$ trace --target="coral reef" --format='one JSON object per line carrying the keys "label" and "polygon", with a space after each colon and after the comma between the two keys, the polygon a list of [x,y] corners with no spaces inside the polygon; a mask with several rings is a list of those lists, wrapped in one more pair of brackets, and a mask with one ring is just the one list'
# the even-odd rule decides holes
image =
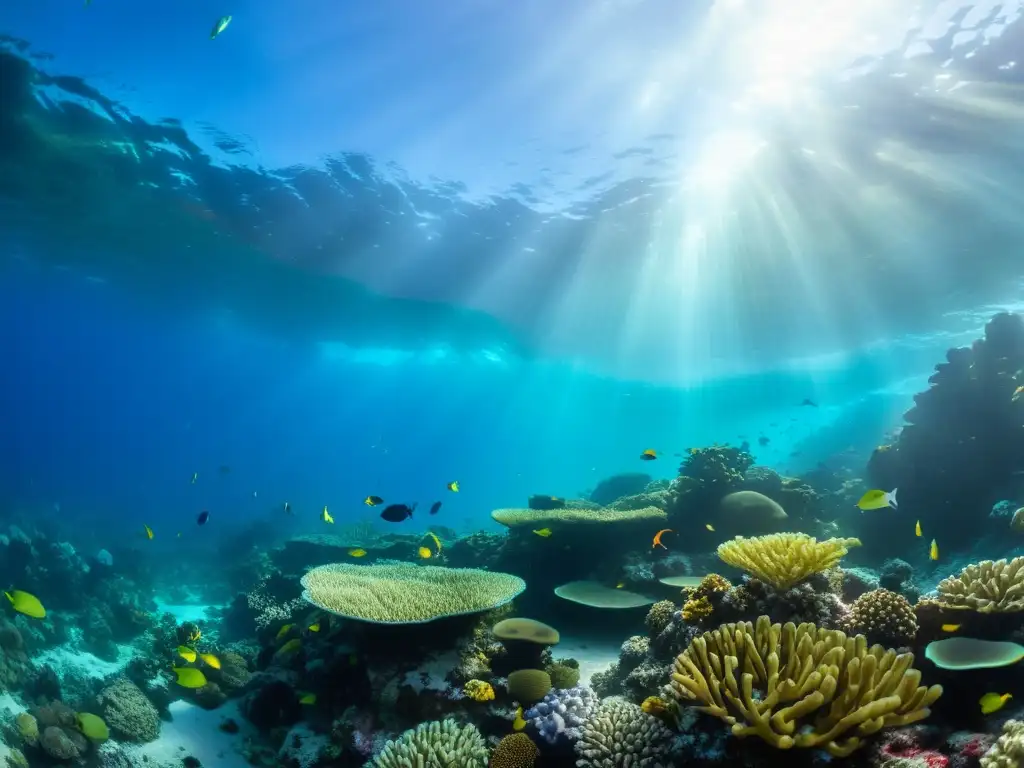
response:
{"label": "coral reef", "polygon": [[620,766],[655,766],[667,753],[672,734],[659,719],[646,713],[636,704],[616,697],[603,700],[595,713],[584,723],[575,749],[580,758],[576,764],[581,768],[616,768]]}
{"label": "coral reef", "polygon": [[852,538],[834,538],[819,542],[812,537],[797,533],[784,533],[751,538],[737,537],[718,546],[718,555],[726,563],[747,572],[778,589],[787,589],[816,574],[836,566],[851,546],[860,546],[860,540]]}
{"label": "coral reef", "polygon": [[573,743],[579,738],[583,724],[594,714],[600,702],[597,696],[591,689],[584,687],[575,687],[567,689],[555,689],[546,694],[543,699],[526,711],[523,716],[527,721],[531,732],[536,734],[538,738],[551,745],[562,743]]}
{"label": "coral reef", "polygon": [[917,633],[918,626],[914,610],[908,601],[901,595],[886,589],[876,589],[857,598],[850,607],[849,615],[845,618],[844,629],[848,633],[865,635],[869,643],[874,643],[892,646],[906,646],[912,643]]}
{"label": "coral reef", "polygon": [[443,721],[426,722],[402,734],[398,739],[387,742],[372,764],[376,768],[407,768],[411,766],[424,766],[429,768],[458,765],[462,768],[486,768],[488,757],[487,746],[478,729],[472,725],[461,726],[451,718]]}
{"label": "coral reef", "polygon": [[1020,768],[1024,763],[1024,721],[1010,719],[1004,724],[1002,734],[991,748],[980,759],[981,768]]}
{"label": "coral reef", "polygon": [[941,606],[953,608],[966,608],[983,613],[1024,611],[1024,555],[1008,561],[1004,559],[996,561],[985,560],[965,567],[958,576],[942,579],[937,588],[937,601]]}
{"label": "coral reef", "polygon": [[159,714],[157,710],[138,686],[126,679],[118,679],[103,689],[96,697],[101,714],[111,731],[117,738],[135,742],[149,742],[158,738],[160,729]]}

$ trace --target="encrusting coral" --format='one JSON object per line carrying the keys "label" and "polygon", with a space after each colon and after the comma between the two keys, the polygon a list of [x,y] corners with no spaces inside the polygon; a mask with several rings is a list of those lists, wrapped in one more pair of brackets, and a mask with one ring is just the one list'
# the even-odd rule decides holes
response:
{"label": "encrusting coral", "polygon": [[462,768],[486,768],[488,753],[486,744],[478,729],[472,725],[461,726],[451,718],[443,721],[427,722],[405,732],[397,739],[388,741],[372,763],[375,768],[408,768],[412,766],[424,766],[428,768],[441,768],[445,766],[458,766]]}
{"label": "encrusting coral", "polygon": [[750,538],[739,536],[718,546],[717,554],[726,563],[744,571],[770,584],[777,589],[785,590],[816,574],[835,567],[852,546],[859,546],[861,542],[855,538],[834,538],[821,541],[802,533],[782,533]]}
{"label": "encrusting coral", "polygon": [[987,560],[966,566],[958,576],[944,579],[939,583],[937,603],[944,607],[970,609],[983,613],[1024,611],[1024,555],[1008,561],[1004,559],[996,561]]}
{"label": "encrusting coral", "polygon": [[483,612],[509,603],[525,589],[525,581],[513,575],[476,569],[423,566],[401,562],[383,562],[371,565],[329,564],[310,569],[301,579],[304,600],[323,610],[347,618],[379,624],[400,624],[423,623],[446,617]]}
{"label": "encrusting coral", "polygon": [[1019,768],[1024,765],[1024,721],[1011,719],[1004,724],[1002,735],[980,759],[980,768]]}
{"label": "encrusting coral", "polygon": [[750,623],[726,624],[693,640],[689,648],[677,657],[670,687],[680,702],[699,701],[699,710],[714,715],[731,725],[733,734],[741,737],[755,735],[779,749],[821,747],[837,758],[849,755],[861,746],[862,738],[889,726],[907,725],[928,717],[930,705],[942,694],[941,686],[921,687],[921,672],[912,668],[913,654],[899,654],[876,645],[869,649],[863,636],[848,637],[840,631],[820,629],[812,624],[773,624],[768,616],[760,616],[754,626]]}
{"label": "encrusting coral", "polygon": [[913,608],[904,596],[885,589],[876,589],[860,596],[852,604],[843,628],[850,633],[866,635],[868,642],[899,646],[909,645],[914,639],[919,628]]}
{"label": "encrusting coral", "polygon": [[618,697],[611,697],[603,701],[595,713],[584,723],[580,738],[575,747],[579,759],[576,764],[581,768],[616,768],[621,765],[641,768],[655,764],[657,760],[665,755],[672,733],[659,719],[643,711],[638,705]]}

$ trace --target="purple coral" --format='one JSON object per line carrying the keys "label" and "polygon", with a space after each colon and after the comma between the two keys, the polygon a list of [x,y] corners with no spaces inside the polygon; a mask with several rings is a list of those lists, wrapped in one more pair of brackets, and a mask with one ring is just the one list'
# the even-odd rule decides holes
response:
{"label": "purple coral", "polygon": [[575,742],[580,736],[583,723],[596,712],[600,702],[596,694],[589,688],[580,686],[568,689],[556,689],[548,693],[543,700],[525,712],[524,717],[539,736],[553,746],[561,742]]}

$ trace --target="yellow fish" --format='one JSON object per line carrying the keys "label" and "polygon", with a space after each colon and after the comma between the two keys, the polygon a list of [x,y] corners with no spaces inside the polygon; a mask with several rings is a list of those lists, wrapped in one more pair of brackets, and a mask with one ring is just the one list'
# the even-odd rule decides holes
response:
{"label": "yellow fish", "polygon": [[383,503],[383,499],[381,497],[372,495],[368,495],[363,502],[365,505],[373,507],[379,505]]}
{"label": "yellow fish", "polygon": [[922,530],[921,525],[919,519],[916,523],[915,528],[915,533],[916,537],[921,537],[922,535]]}
{"label": "yellow fish", "polygon": [[275,640],[278,641],[282,639],[296,624],[290,623],[281,627],[277,633]]}
{"label": "yellow fish", "polygon": [[207,684],[207,679],[200,669],[192,667],[176,667],[171,670],[177,674],[177,684],[183,687],[193,689],[201,688]]}
{"label": "yellow fish", "polygon": [[939,559],[939,549],[937,543],[934,538],[931,542],[929,556],[931,560],[936,561]]}
{"label": "yellow fish", "polygon": [[217,656],[210,653],[199,654],[200,659],[209,666],[215,669],[221,669],[221,663]]}
{"label": "yellow fish", "polygon": [[438,555],[442,550],[442,545],[438,537],[432,532],[428,532],[427,535],[434,541]]}
{"label": "yellow fish", "polygon": [[517,708],[512,726],[514,731],[522,731],[528,723],[523,717],[523,709],[521,706]]}
{"label": "yellow fish", "polygon": [[458,481],[449,482],[446,487],[449,491],[456,492],[460,490]]}
{"label": "yellow fish", "polygon": [[308,628],[308,630],[315,633],[320,631],[320,625],[318,622],[311,624]]}
{"label": "yellow fish", "polygon": [[360,558],[366,556],[367,552],[365,549],[359,548],[348,550],[347,554],[352,557],[356,558]]}
{"label": "yellow fish", "polygon": [[979,702],[982,714],[988,715],[998,711],[1003,707],[1008,700],[1012,698],[1012,694],[1007,693],[1003,694],[987,693],[980,698]]}
{"label": "yellow fish", "polygon": [[334,518],[330,514],[326,505],[325,505],[322,512],[320,517],[323,522],[330,524],[334,524]]}
{"label": "yellow fish", "polygon": [[705,528],[709,531],[713,532],[715,531],[714,527],[710,524],[705,524]]}
{"label": "yellow fish", "polygon": [[176,648],[176,653],[188,662],[195,662],[197,655],[196,651],[188,646],[181,645]]}
{"label": "yellow fish", "polygon": [[148,525],[144,525],[144,532],[147,539],[151,540],[154,538],[154,534],[152,530]]}
{"label": "yellow fish", "polygon": [[198,627],[191,631],[189,637],[189,642],[194,643],[201,639],[202,635],[201,631]]}
{"label": "yellow fish", "polygon": [[306,693],[299,698],[299,703],[303,705],[316,705],[316,695],[313,693]]}
{"label": "yellow fish", "polygon": [[955,632],[959,630],[962,624],[944,624],[940,626],[943,632]]}
{"label": "yellow fish", "polygon": [[870,490],[865,493],[857,503],[862,512],[882,509],[887,508],[897,508],[897,502],[896,498],[897,490],[895,488],[890,492],[879,490]]}
{"label": "yellow fish", "polygon": [[4,593],[11,603],[14,610],[32,618],[43,619],[46,615],[45,609],[39,600],[35,596],[20,590],[12,590]]}
{"label": "yellow fish", "polygon": [[418,549],[418,553],[421,559],[428,559],[432,557],[432,553],[430,549],[424,546],[420,546]]}
{"label": "yellow fish", "polygon": [[301,649],[302,643],[299,638],[293,638],[280,647],[276,653],[282,655],[286,655],[297,651]]}
{"label": "yellow fish", "polygon": [[552,530],[549,528],[543,528],[538,530],[533,530],[532,532],[539,536],[544,537],[550,537],[552,534]]}
{"label": "yellow fish", "polygon": [[80,729],[85,736],[91,740],[98,742],[106,741],[109,737],[109,730],[104,720],[98,716],[90,713],[80,712],[75,715]]}

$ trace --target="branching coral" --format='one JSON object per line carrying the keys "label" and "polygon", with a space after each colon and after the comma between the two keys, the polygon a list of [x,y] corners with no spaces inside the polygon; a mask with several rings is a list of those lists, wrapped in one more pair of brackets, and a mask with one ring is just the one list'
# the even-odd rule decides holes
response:
{"label": "branching coral", "polygon": [[525,582],[518,577],[507,574],[473,569],[459,569],[394,562],[385,562],[366,566],[347,564],[328,564],[310,570],[302,577],[303,599],[319,608],[343,617],[379,624],[399,624],[422,623],[445,617],[483,612],[509,603],[525,589]]}
{"label": "branching coral", "polygon": [[779,589],[788,589],[812,576],[835,566],[851,547],[861,545],[857,538],[835,538],[819,541],[805,534],[795,533],[782,533],[751,538],[737,537],[718,546],[717,553],[724,562],[747,572]]}
{"label": "branching coral", "polygon": [[460,726],[452,719],[422,723],[417,728],[404,732],[398,739],[388,741],[372,763],[375,768],[407,768],[411,766],[421,766],[425,768],[445,768],[450,765],[462,768],[486,768],[488,753],[485,741],[474,725]]}
{"label": "branching coral", "polygon": [[1016,720],[1008,720],[1003,727],[1003,733],[993,746],[981,757],[980,762],[981,768],[1020,768],[1024,763],[1024,721]]}
{"label": "branching coral", "polygon": [[637,768],[654,765],[658,759],[665,755],[672,733],[655,717],[644,712],[640,706],[617,697],[613,697],[603,701],[598,709],[584,724],[580,738],[576,745],[576,752],[580,758],[576,764],[581,768],[615,768],[619,766],[629,766]]}
{"label": "branching coral", "polygon": [[772,624],[768,616],[760,616],[754,626],[750,623],[728,624],[693,640],[689,648],[675,660],[671,691],[682,701],[699,701],[699,709],[729,723],[735,736],[756,735],[779,749],[821,747],[834,756],[848,756],[860,746],[863,738],[885,727],[910,724],[928,717],[929,707],[942,693],[941,686],[921,687],[920,672],[912,668],[913,654],[900,654],[875,646],[869,649],[863,636],[848,637],[840,631],[820,629],[811,624]]}
{"label": "branching coral", "polygon": [[492,511],[491,516],[497,522],[509,528],[536,527],[603,526],[634,523],[663,522],[668,518],[663,510],[654,507],[624,510],[567,508],[548,510],[518,509],[501,509]]}
{"label": "branching coral", "polygon": [[1024,555],[1011,560],[985,561],[969,565],[957,576],[944,579],[939,584],[937,602],[944,607],[970,609],[983,613],[1024,611]]}
{"label": "branching coral", "polygon": [[857,598],[850,607],[850,613],[846,619],[844,629],[852,633],[865,635],[869,642],[900,646],[910,644],[916,636],[918,625],[913,608],[903,596],[885,589],[877,589],[866,593]]}

